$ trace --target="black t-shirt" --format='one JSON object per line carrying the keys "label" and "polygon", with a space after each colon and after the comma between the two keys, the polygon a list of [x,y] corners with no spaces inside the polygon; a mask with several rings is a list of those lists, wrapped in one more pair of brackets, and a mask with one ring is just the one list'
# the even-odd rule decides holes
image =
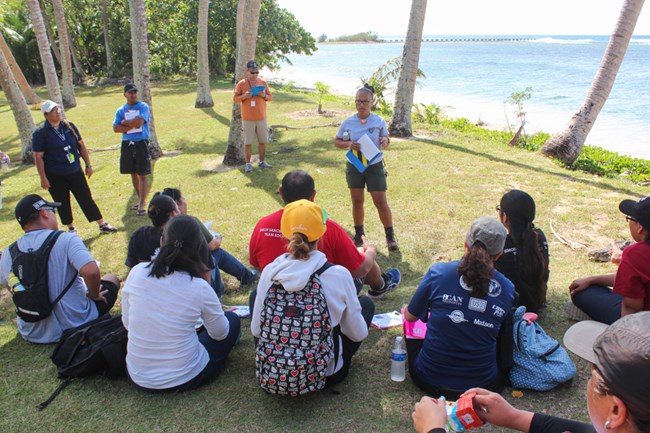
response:
{"label": "black t-shirt", "polygon": [[564,432],[577,433],[596,433],[595,428],[590,424],[569,420],[538,413],[535,413],[532,420],[529,432],[532,433],[560,433]]}
{"label": "black t-shirt", "polygon": [[[505,243],[503,255],[495,263],[495,268],[509,279],[514,284],[516,292],[520,295],[519,304],[526,306],[527,311],[536,312],[541,306],[545,299],[545,293],[539,293],[544,289],[540,288],[533,291],[527,291],[524,287],[518,274],[517,266],[517,249],[512,238],[508,235]],[[539,248],[547,263],[549,259],[549,253],[547,240],[542,230],[535,229],[539,236]],[[548,282],[549,276],[548,268],[545,277],[545,281]]]}
{"label": "black t-shirt", "polygon": [[[139,263],[151,261],[158,253],[160,246],[160,240],[162,233],[159,228],[152,226],[146,226],[138,228],[131,236],[128,245],[127,257],[125,263],[130,269]],[[214,269],[215,266],[208,246],[204,239],[202,240],[199,254],[204,264],[210,269]]]}

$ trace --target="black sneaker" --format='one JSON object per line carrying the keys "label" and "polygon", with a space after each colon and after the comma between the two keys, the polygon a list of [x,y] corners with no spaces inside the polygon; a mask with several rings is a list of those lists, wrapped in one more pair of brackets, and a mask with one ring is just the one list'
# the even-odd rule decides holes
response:
{"label": "black sneaker", "polygon": [[100,235],[101,234],[109,234],[117,232],[117,229],[106,222],[105,222],[99,226]]}
{"label": "black sneaker", "polygon": [[393,268],[386,271],[382,276],[384,280],[384,285],[381,289],[377,290],[373,290],[372,288],[368,290],[368,296],[374,299],[378,299],[384,296],[385,294],[394,290],[398,287],[401,281],[401,273],[397,268]]}
{"label": "black sneaker", "polygon": [[365,239],[365,234],[363,233],[356,233],[353,239],[353,241],[356,247],[361,247],[364,245]]}

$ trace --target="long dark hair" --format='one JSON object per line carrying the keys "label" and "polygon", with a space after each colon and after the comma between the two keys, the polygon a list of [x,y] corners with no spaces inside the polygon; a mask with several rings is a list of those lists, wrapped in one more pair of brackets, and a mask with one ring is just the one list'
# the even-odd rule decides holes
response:
{"label": "long dark hair", "polygon": [[486,247],[482,242],[478,241],[471,246],[468,246],[468,251],[462,259],[457,271],[462,277],[464,284],[471,289],[470,296],[483,298],[487,295],[491,278],[493,273],[493,259],[488,252]]}
{"label": "long dark hair", "polygon": [[183,271],[189,273],[192,277],[203,278],[205,273],[210,269],[203,263],[199,254],[201,243],[204,239],[199,226],[197,222],[190,216],[180,215],[175,217],[168,223],[163,231],[160,251],[148,266],[152,268],[149,275],[159,278],[169,275],[176,271]]}
{"label": "long dark hair", "polygon": [[507,215],[509,227],[510,236],[517,250],[516,259],[516,270],[520,287],[516,288],[520,294],[524,293],[530,300],[529,308],[533,311],[540,307],[545,300],[547,289],[547,284],[546,280],[548,268],[548,261],[542,253],[540,246],[540,232],[535,227],[533,222],[535,215],[535,204],[533,198],[522,190],[512,190],[504,195],[501,200],[501,210]]}

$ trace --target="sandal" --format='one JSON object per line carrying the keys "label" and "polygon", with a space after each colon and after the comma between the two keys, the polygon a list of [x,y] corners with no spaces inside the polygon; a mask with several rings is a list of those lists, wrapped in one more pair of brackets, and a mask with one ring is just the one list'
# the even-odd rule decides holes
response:
{"label": "sandal", "polygon": [[139,204],[135,204],[129,207],[131,208],[128,209],[133,210],[138,210],[139,208]]}
{"label": "sandal", "polygon": [[137,216],[145,216],[147,215],[147,211],[144,209],[140,209],[138,208],[136,212]]}

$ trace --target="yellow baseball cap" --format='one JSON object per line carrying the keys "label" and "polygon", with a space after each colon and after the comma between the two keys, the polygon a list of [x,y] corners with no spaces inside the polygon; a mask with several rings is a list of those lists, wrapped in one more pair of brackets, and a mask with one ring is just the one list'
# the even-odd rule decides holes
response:
{"label": "yellow baseball cap", "polygon": [[295,233],[300,233],[306,236],[309,242],[313,242],[321,238],[326,231],[326,226],[327,214],[320,206],[309,200],[302,199],[290,203],[285,206],[281,221],[281,232],[285,238],[290,238]]}

